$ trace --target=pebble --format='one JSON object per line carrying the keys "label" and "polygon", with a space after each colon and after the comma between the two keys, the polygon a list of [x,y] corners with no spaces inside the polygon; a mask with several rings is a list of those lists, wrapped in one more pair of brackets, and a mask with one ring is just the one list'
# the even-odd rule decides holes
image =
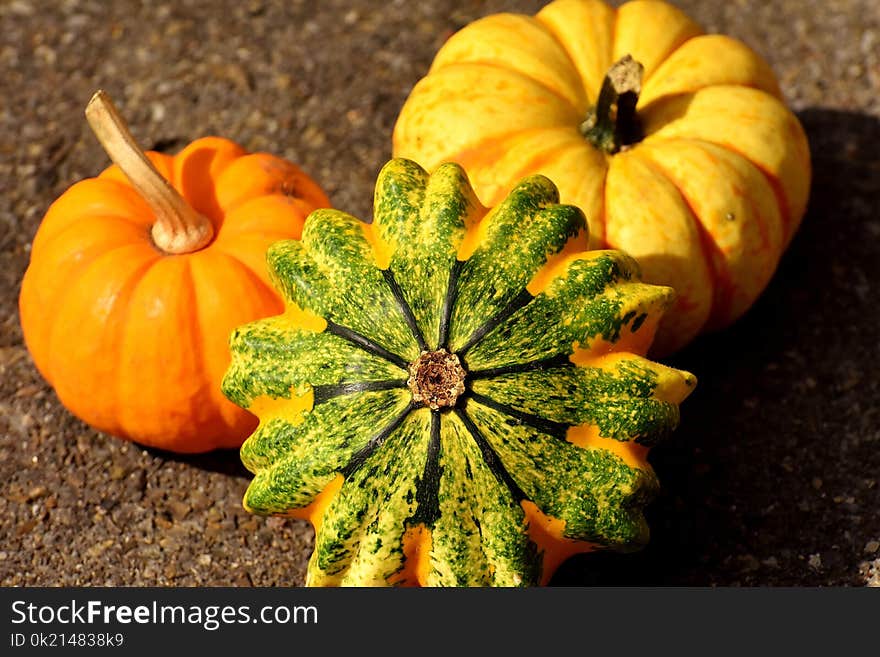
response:
{"label": "pebble", "polygon": [[171,512],[173,518],[178,521],[182,520],[190,513],[191,509],[190,505],[186,502],[179,500],[173,500],[168,500],[167,505]]}
{"label": "pebble", "polygon": [[27,501],[33,501],[39,499],[43,497],[48,493],[48,489],[44,485],[40,485],[34,487],[30,489],[27,495]]}

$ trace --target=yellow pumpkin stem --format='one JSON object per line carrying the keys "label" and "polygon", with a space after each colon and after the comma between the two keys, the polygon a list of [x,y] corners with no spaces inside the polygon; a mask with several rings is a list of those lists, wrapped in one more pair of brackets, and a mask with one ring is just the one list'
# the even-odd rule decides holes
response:
{"label": "yellow pumpkin stem", "polygon": [[158,248],[169,254],[183,254],[199,250],[208,244],[213,237],[213,226],[209,219],[194,210],[162,175],[142,151],[107,93],[99,89],[90,100],[85,110],[87,120],[93,132],[112,161],[116,163],[155,214],[155,222],[152,228],[152,238]]}
{"label": "yellow pumpkin stem", "polygon": [[627,54],[611,66],[604,79],[595,107],[591,109],[585,121],[581,124],[580,129],[585,138],[598,148],[610,154],[616,153],[624,147],[640,141],[643,136],[635,109],[641,89],[641,82],[644,69],[642,65]]}

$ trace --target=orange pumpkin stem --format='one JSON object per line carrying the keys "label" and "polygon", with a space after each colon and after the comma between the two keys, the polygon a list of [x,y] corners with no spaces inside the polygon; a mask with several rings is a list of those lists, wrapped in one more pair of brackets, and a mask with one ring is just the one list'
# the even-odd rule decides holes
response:
{"label": "orange pumpkin stem", "polygon": [[169,254],[184,254],[199,250],[210,242],[214,233],[213,226],[209,219],[194,210],[162,175],[142,151],[107,93],[99,89],[88,103],[85,113],[89,125],[111,160],[116,163],[155,214],[155,222],[152,228],[152,238],[157,247]]}
{"label": "orange pumpkin stem", "polygon": [[641,82],[644,69],[642,65],[627,54],[612,65],[606,75],[596,104],[580,127],[581,131],[585,138],[598,148],[610,154],[618,152],[622,148],[640,141],[643,137],[641,128],[635,109],[641,89]]}

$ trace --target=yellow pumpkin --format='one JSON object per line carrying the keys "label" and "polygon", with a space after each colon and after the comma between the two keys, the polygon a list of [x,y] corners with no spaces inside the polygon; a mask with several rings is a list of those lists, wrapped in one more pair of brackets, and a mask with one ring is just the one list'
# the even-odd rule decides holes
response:
{"label": "yellow pumpkin", "polygon": [[764,289],[805,213],[811,176],[808,142],[798,119],[785,105],[776,79],[767,62],[741,42],[722,35],[708,35],[679,9],[660,1],[634,0],[614,9],[599,0],[555,0],[533,16],[507,13],[491,15],[472,23],[451,37],[438,52],[427,75],[416,84],[399,115],[393,132],[393,156],[413,159],[431,171],[445,161],[455,161],[467,170],[481,203],[494,207],[524,175],[543,173],[558,185],[562,202],[579,206],[588,218],[591,248],[617,248],[637,258],[645,281],[675,287],[679,299],[663,320],[652,354],[658,356],[678,350],[703,331],[723,328],[745,312]]}

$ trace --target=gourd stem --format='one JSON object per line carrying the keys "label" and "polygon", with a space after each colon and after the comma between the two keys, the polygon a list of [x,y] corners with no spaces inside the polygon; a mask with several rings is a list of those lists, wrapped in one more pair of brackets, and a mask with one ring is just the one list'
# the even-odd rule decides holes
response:
{"label": "gourd stem", "polygon": [[640,141],[642,137],[641,127],[635,109],[641,89],[643,66],[629,55],[625,55],[611,66],[603,81],[602,87],[596,104],[580,127],[581,134],[596,147],[610,154],[616,153],[624,147]]}
{"label": "gourd stem", "polygon": [[90,100],[85,110],[86,118],[93,132],[112,161],[117,164],[133,186],[154,212],[155,222],[152,228],[152,238],[157,247],[168,254],[182,254],[199,250],[208,244],[213,237],[213,227],[210,220],[193,209],[156,168],[140,148],[107,93],[99,89]]}

